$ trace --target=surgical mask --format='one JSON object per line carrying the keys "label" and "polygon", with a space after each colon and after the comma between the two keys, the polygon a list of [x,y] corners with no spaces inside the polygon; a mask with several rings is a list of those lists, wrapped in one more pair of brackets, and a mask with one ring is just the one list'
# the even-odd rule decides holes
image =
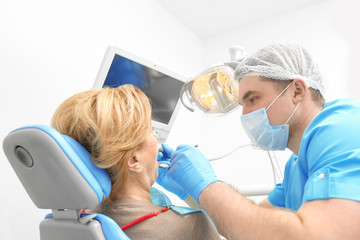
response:
{"label": "surgical mask", "polygon": [[253,143],[257,146],[264,150],[285,150],[287,146],[289,134],[289,127],[288,123],[296,111],[300,103],[298,103],[293,112],[287,120],[283,125],[271,126],[266,112],[281,95],[288,89],[291,84],[291,82],[274,100],[267,108],[263,108],[241,116],[241,121],[244,129],[247,134]]}

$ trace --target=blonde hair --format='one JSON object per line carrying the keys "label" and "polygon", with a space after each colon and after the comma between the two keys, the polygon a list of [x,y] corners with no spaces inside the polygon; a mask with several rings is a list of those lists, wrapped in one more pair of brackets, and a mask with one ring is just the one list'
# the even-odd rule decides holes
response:
{"label": "blonde hair", "polygon": [[85,147],[90,152],[92,160],[97,166],[106,170],[110,176],[112,184],[112,188],[109,198],[111,200],[114,193],[124,185],[128,178],[127,162],[135,149],[141,145],[152,131],[151,114],[151,107],[148,99],[144,93],[138,88],[129,84],[114,88],[92,89],[74,95],[63,102],[56,110],[52,118],[51,125],[61,133],[72,137]]}

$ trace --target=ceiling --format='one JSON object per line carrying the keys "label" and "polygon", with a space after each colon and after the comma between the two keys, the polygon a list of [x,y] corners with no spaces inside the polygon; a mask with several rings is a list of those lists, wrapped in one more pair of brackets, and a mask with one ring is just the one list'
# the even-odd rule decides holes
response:
{"label": "ceiling", "polygon": [[267,20],[271,18],[304,8],[326,0],[243,0],[155,0],[171,13],[176,18],[196,35],[203,40],[233,31],[246,26]]}

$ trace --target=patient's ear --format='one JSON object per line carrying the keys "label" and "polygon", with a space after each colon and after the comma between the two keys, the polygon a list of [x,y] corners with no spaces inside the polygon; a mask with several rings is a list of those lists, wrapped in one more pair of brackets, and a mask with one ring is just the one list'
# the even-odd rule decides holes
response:
{"label": "patient's ear", "polygon": [[128,161],[128,170],[130,171],[139,173],[140,172],[143,170],[143,167],[141,163],[138,158],[138,155],[137,154],[133,154],[129,160]]}

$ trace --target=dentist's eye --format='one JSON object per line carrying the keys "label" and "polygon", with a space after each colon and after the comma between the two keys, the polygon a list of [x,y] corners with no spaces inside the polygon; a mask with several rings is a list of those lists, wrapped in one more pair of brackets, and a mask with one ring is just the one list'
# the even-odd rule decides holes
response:
{"label": "dentist's eye", "polygon": [[249,101],[250,103],[254,103],[256,101],[257,97],[253,97],[249,99]]}

